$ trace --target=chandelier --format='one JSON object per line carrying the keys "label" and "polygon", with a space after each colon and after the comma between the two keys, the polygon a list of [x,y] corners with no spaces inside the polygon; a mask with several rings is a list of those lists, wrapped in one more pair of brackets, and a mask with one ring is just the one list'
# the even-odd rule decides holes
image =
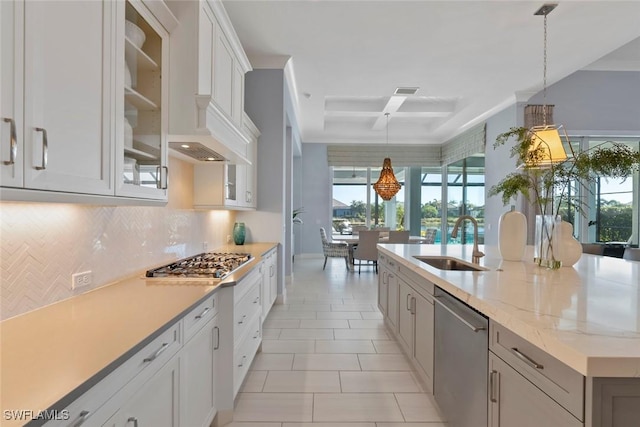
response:
{"label": "chandelier", "polygon": [[[391,163],[390,157],[384,157],[383,166],[378,181],[373,186],[375,191],[383,200],[388,201],[396,195],[401,188],[400,184],[395,177]],[[389,136],[388,138],[389,118],[389,113],[385,113],[387,121],[386,126],[386,142],[388,147]]]}

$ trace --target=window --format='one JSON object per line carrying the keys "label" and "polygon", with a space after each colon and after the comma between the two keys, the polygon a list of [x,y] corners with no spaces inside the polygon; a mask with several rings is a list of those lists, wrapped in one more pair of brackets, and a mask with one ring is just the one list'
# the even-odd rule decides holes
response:
{"label": "window", "polygon": [[465,221],[464,226],[460,231],[456,239],[452,240],[450,236],[457,218],[462,215],[470,215],[478,220],[478,239],[480,244],[484,244],[484,211],[485,199],[484,154],[478,154],[453,163],[447,167],[447,215],[446,219],[448,243],[473,243],[473,224],[469,221]]}

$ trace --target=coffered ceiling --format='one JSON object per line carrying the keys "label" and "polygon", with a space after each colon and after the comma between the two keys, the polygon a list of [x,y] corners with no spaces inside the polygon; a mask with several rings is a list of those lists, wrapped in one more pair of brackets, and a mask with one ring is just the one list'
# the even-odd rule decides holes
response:
{"label": "coffered ceiling", "polygon": [[[390,113],[389,142],[401,144],[440,144],[501,109],[540,90],[542,86],[543,40],[543,17],[533,14],[545,2],[511,0],[489,1],[317,0],[226,0],[224,5],[254,68],[274,68],[290,57],[294,72],[299,125],[303,142],[348,143],[385,143],[386,113]],[[640,70],[640,1],[614,1],[564,0],[548,17],[548,85],[580,69],[605,70]],[[419,88],[415,95],[393,95],[397,87]]]}

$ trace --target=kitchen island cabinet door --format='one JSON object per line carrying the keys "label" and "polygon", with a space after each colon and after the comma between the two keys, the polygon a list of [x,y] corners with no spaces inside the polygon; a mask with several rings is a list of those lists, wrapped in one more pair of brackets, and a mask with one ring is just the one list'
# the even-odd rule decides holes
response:
{"label": "kitchen island cabinet door", "polygon": [[419,366],[427,377],[427,383],[431,390],[433,390],[434,344],[434,304],[421,295],[416,293],[414,302],[415,314],[415,332],[414,357]]}
{"label": "kitchen island cabinet door", "polygon": [[414,310],[415,298],[413,289],[401,279],[397,279],[399,284],[399,323],[398,321],[400,344],[404,347],[406,354],[412,357],[413,355],[414,343],[414,323],[415,325]]}
{"label": "kitchen island cabinet door", "polygon": [[390,272],[387,277],[388,288],[388,292],[387,296],[388,300],[387,313],[387,317],[390,325],[394,333],[397,333],[398,329],[399,295],[399,288],[398,279],[396,275]]}
{"label": "kitchen island cabinet door", "polygon": [[581,422],[501,359],[490,352],[489,357],[489,427],[528,427],[551,426],[574,427],[584,426]]}
{"label": "kitchen island cabinet door", "polygon": [[389,272],[387,268],[381,265],[381,270],[378,276],[378,307],[381,312],[384,316],[387,316],[388,308],[388,284]]}

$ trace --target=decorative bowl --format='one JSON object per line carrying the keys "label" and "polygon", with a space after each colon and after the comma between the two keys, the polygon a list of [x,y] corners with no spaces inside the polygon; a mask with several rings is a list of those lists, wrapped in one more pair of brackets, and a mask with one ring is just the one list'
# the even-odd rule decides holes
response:
{"label": "decorative bowl", "polygon": [[144,43],[146,38],[145,32],[132,22],[127,20],[125,22],[125,34],[136,47],[140,49]]}
{"label": "decorative bowl", "polygon": [[125,60],[125,62],[124,83],[126,87],[128,87],[132,88],[132,77],[130,69],[128,65]]}

